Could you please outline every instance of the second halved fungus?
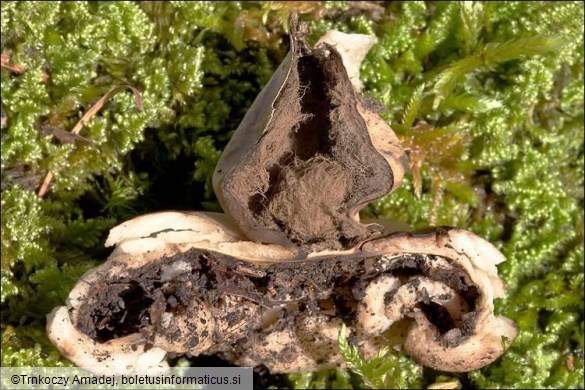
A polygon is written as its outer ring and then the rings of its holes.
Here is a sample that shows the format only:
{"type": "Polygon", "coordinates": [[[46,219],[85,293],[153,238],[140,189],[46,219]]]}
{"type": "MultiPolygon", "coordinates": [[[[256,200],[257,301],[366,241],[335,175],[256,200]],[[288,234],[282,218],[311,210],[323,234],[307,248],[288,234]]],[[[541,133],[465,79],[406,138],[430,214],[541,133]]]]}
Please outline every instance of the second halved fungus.
{"type": "Polygon", "coordinates": [[[117,245],[109,260],[83,277],[69,296],[68,308],[57,308],[49,317],[49,336],[62,353],[77,364],[90,369],[132,371],[159,368],[165,354],[218,354],[237,364],[253,366],[263,364],[273,372],[311,371],[343,364],[337,345],[337,337],[343,322],[347,325],[354,343],[369,357],[391,340],[423,364],[443,371],[470,371],[490,363],[503,353],[502,337],[512,340],[517,332],[511,321],[493,315],[493,299],[502,296],[503,289],[494,267],[503,257],[492,245],[470,233],[456,229],[441,229],[424,233],[395,233],[338,254],[310,254],[307,259],[294,261],[294,253],[281,246],[247,241],[232,228],[221,214],[175,213],[149,214],[128,222],[113,230],[108,243],[117,245]]]}
{"type": "Polygon", "coordinates": [[[354,38],[371,46],[372,40],[361,37],[345,39],[331,33],[330,44],[322,42],[311,50],[304,41],[305,31],[291,20],[291,52],[253,104],[223,154],[214,176],[214,188],[226,214],[166,212],[141,216],[113,228],[105,245],[116,247],[107,261],[82,277],[69,296],[66,307],[56,308],[48,317],[48,336],[66,358],[96,373],[156,372],[166,368],[165,354],[217,354],[234,363],[247,366],[264,365],[276,373],[308,371],[343,365],[336,339],[345,324],[351,340],[369,358],[386,344],[404,349],[420,363],[438,370],[457,372],[475,370],[497,359],[517,333],[512,321],[494,315],[493,299],[501,298],[505,289],[495,266],[506,259],[495,247],[471,233],[455,228],[439,228],[425,232],[380,234],[382,225],[361,225],[357,212],[366,203],[395,189],[402,179],[404,153],[393,132],[356,92],[355,79],[345,71],[350,61],[342,42],[354,42],[354,38]]]}

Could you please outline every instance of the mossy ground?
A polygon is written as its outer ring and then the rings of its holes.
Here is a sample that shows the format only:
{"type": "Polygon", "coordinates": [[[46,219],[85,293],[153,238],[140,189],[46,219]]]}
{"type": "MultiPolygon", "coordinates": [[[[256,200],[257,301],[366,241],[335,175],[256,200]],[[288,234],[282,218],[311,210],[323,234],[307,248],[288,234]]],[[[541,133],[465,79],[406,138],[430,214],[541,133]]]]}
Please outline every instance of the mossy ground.
{"type": "Polygon", "coordinates": [[[413,170],[400,190],[365,209],[364,215],[402,220],[416,227],[451,225],[469,229],[496,244],[509,259],[499,267],[508,288],[506,297],[497,304],[497,312],[516,320],[520,334],[502,358],[484,369],[464,375],[447,375],[422,369],[404,356],[386,355],[374,362],[363,362],[349,350],[344,351],[358,374],[342,370],[289,376],[290,386],[303,387],[383,386],[425,387],[436,381],[478,388],[583,388],[584,308],[583,277],[583,140],[583,2],[412,2],[383,4],[366,2],[217,2],[2,2],[2,294],[2,366],[69,365],[48,342],[44,330],[46,313],[63,302],[79,275],[108,257],[103,244],[109,228],[138,214],[167,209],[192,210],[219,210],[211,188],[211,173],[225,144],[252,101],[288,50],[287,23],[289,11],[295,7],[313,28],[313,40],[329,28],[377,35],[378,41],[361,68],[366,92],[383,104],[385,116],[409,150],[413,170]],[[113,95],[79,132],[87,141],[62,142],[50,129],[69,131],[99,98],[118,85],[129,85],[141,90],[142,111],[128,89],[113,95]],[[37,195],[47,171],[54,175],[46,195],[37,195]]]}

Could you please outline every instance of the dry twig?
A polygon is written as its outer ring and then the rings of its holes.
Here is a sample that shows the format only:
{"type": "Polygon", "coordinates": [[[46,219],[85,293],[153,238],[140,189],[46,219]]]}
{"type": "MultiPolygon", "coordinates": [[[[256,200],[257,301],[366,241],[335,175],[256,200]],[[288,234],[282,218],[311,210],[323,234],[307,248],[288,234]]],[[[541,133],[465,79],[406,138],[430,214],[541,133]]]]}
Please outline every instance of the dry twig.
{"type": "MultiPolygon", "coordinates": [[[[90,119],[94,117],[105,104],[113,95],[126,88],[130,89],[134,95],[137,108],[141,111],[144,109],[141,94],[136,88],[128,85],[122,85],[120,86],[114,87],[103,96],[84,114],[71,131],[71,134],[78,135],[83,127],[90,119]]],[[[41,198],[46,193],[53,177],[53,172],[48,171],[39,190],[38,194],[41,198]]]]}

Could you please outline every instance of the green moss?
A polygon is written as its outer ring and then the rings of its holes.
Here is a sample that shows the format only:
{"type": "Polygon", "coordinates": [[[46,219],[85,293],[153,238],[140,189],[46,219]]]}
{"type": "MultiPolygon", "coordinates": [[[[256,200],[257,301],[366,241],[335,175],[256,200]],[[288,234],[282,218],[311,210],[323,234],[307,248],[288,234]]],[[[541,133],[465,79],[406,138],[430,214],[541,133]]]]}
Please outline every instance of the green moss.
{"type": "MultiPolygon", "coordinates": [[[[446,378],[475,388],[583,387],[583,176],[583,5],[579,2],[401,2],[361,5],[350,2],[25,2],[2,2],[2,45],[11,62],[25,69],[21,74],[2,67],[2,296],[3,365],[69,365],[48,342],[43,330],[45,314],[62,302],[81,273],[108,257],[103,244],[109,228],[138,214],[165,209],[218,210],[211,188],[211,174],[221,151],[252,101],[287,52],[287,16],[294,6],[312,26],[312,41],[329,28],[377,35],[378,40],[361,68],[366,92],[385,105],[384,115],[409,150],[414,169],[400,189],[364,210],[364,214],[404,221],[419,229],[433,224],[464,227],[495,243],[509,260],[499,267],[508,288],[505,298],[497,303],[497,311],[517,321],[521,334],[502,358],[480,371],[446,378]],[[94,142],[62,143],[42,130],[46,125],[68,132],[111,87],[128,84],[140,90],[145,110],[140,111],[128,90],[115,94],[79,133],[94,142]],[[49,169],[54,175],[48,193],[41,197],[35,194],[49,169]]],[[[351,371],[339,370],[290,376],[291,385],[298,388],[365,386],[364,376],[351,371]]],[[[442,378],[422,369],[408,358],[389,354],[378,367],[399,363],[405,386],[426,386],[442,378]]],[[[384,374],[371,376],[374,385],[384,374]]]]}
{"type": "Polygon", "coordinates": [[[370,359],[366,361],[355,346],[350,345],[345,334],[347,329],[344,324],[340,330],[338,337],[338,343],[341,355],[346,362],[349,369],[356,374],[359,380],[358,387],[373,388],[373,389],[384,388],[421,388],[421,375],[422,371],[421,367],[412,364],[412,362],[401,353],[391,352],[390,347],[384,347],[379,350],[377,354],[370,359]]]}
{"type": "Polygon", "coordinates": [[[61,358],[58,352],[50,344],[45,335],[45,329],[42,327],[21,327],[17,328],[2,325],[2,343],[3,347],[2,360],[2,367],[65,367],[72,366],[71,363],[61,358]]]}

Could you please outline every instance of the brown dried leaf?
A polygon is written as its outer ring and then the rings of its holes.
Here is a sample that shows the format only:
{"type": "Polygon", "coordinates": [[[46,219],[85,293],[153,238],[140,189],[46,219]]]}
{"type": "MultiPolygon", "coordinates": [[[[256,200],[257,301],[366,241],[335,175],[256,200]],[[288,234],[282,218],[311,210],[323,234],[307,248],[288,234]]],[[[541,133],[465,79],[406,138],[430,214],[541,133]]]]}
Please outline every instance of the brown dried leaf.
{"type": "Polygon", "coordinates": [[[413,185],[416,197],[420,198],[422,191],[422,169],[423,163],[425,159],[425,154],[423,150],[419,147],[414,147],[410,149],[409,160],[411,170],[413,177],[413,185]]]}

